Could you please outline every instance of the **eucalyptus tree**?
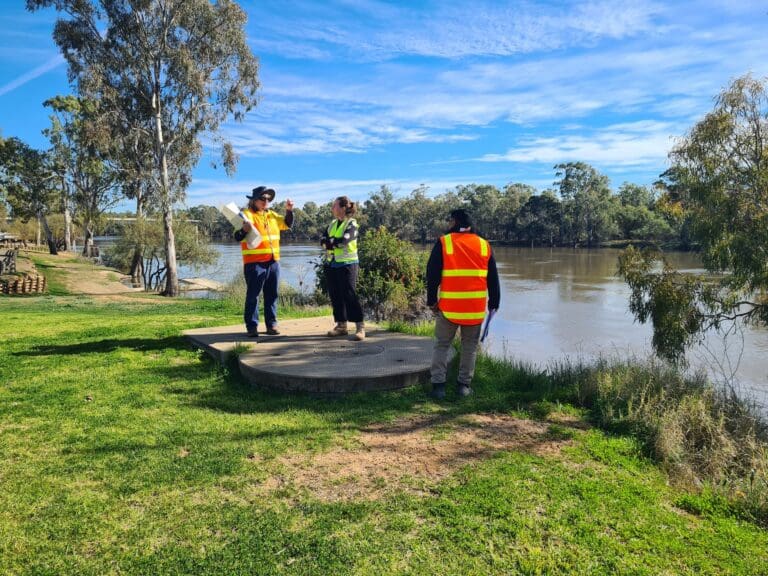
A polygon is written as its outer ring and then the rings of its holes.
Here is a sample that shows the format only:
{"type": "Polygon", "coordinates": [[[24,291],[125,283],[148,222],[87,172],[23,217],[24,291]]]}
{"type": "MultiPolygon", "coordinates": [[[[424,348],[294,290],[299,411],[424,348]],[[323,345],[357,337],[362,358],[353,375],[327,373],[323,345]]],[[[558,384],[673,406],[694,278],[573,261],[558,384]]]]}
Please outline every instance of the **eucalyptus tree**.
{"type": "Polygon", "coordinates": [[[546,190],[540,194],[530,196],[518,213],[518,224],[521,236],[529,242],[532,248],[537,244],[553,246],[560,241],[560,235],[562,220],[562,206],[553,190],[546,190]]]}
{"type": "Polygon", "coordinates": [[[501,230],[500,231],[503,235],[503,239],[507,241],[519,239],[521,230],[519,218],[521,209],[527,202],[530,198],[536,194],[536,189],[532,186],[521,183],[509,183],[504,187],[499,209],[501,230]]]}
{"type": "Polygon", "coordinates": [[[432,221],[433,205],[433,200],[427,196],[428,186],[422,185],[413,190],[410,195],[401,201],[399,211],[406,222],[407,227],[405,237],[416,242],[425,243],[431,237],[433,225],[432,221]]]}
{"type": "Polygon", "coordinates": [[[613,217],[613,202],[608,178],[593,167],[583,162],[569,162],[555,165],[556,175],[559,180],[554,183],[558,189],[563,203],[563,221],[566,240],[574,246],[585,242],[589,248],[601,240],[607,239],[616,229],[613,217]]]}
{"type": "Polygon", "coordinates": [[[16,137],[0,141],[0,185],[15,217],[25,220],[36,218],[43,228],[50,253],[54,255],[58,253],[57,244],[47,220],[47,216],[54,212],[59,200],[56,185],[56,173],[52,170],[48,155],[31,147],[16,137]]]}
{"type": "Polygon", "coordinates": [[[120,110],[130,101],[141,116],[140,129],[153,144],[154,164],[150,176],[157,195],[164,230],[166,281],[164,294],[178,295],[178,277],[173,225],[173,206],[183,197],[194,167],[202,154],[201,138],[206,135],[221,152],[221,161],[229,175],[234,169],[237,159],[231,146],[221,135],[221,124],[231,117],[238,121],[257,103],[258,63],[247,45],[244,29],[246,18],[244,11],[232,0],[134,0],[27,0],[28,9],[54,7],[67,16],[56,22],[54,38],[68,62],[70,76],[82,94],[97,97],[106,109],[120,110]]]}
{"type": "Polygon", "coordinates": [[[493,185],[482,184],[458,185],[455,190],[457,195],[471,214],[472,220],[477,230],[489,239],[496,239],[501,218],[499,211],[502,199],[501,192],[493,185]]]}
{"type": "Polygon", "coordinates": [[[113,146],[112,141],[102,122],[103,118],[96,101],[69,95],[55,97],[46,101],[44,105],[53,109],[52,126],[45,131],[53,145],[51,152],[63,191],[62,198],[65,202],[65,224],[70,198],[74,203],[75,214],[81,221],[84,233],[83,256],[94,256],[94,239],[95,227],[104,212],[115,205],[120,198],[116,186],[116,170],[110,159],[113,146]]]}
{"type": "MultiPolygon", "coordinates": [[[[51,143],[52,147],[50,151],[52,169],[58,180],[60,188],[60,201],[64,219],[64,243],[66,251],[71,251],[73,246],[72,237],[73,186],[69,169],[72,147],[67,133],[64,129],[64,120],[55,112],[50,116],[51,126],[43,131],[51,143]]],[[[48,100],[43,104],[48,106],[48,100]]]]}
{"type": "Polygon", "coordinates": [[[397,210],[397,202],[393,193],[387,185],[381,185],[380,189],[376,192],[371,193],[369,197],[364,203],[364,211],[367,218],[367,226],[372,229],[377,229],[382,226],[391,231],[401,229],[401,225],[400,216],[397,210]]]}
{"type": "Polygon", "coordinates": [[[714,107],[670,152],[672,167],[664,174],[669,203],[690,214],[691,232],[699,246],[708,275],[683,274],[672,269],[658,252],[630,250],[621,259],[620,272],[632,289],[630,308],[641,322],[651,321],[654,329],[653,344],[658,354],[673,360],[681,359],[687,346],[699,340],[708,329],[728,327],[731,322],[740,321],[768,325],[768,78],[756,79],[748,75],[737,79],[718,96],[714,107]]]}

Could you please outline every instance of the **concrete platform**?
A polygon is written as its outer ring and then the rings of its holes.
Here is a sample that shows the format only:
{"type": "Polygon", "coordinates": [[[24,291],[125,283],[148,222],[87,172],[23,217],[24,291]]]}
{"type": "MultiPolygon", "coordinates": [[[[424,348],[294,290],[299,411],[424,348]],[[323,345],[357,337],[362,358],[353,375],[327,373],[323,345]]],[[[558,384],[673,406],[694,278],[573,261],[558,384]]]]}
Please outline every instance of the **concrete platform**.
{"type": "Polygon", "coordinates": [[[388,332],[375,325],[367,324],[367,339],[362,342],[353,342],[344,337],[330,338],[324,335],[334,325],[330,317],[280,321],[280,336],[261,336],[256,340],[247,337],[243,325],[188,330],[183,333],[196,345],[224,364],[235,348],[247,347],[248,351],[239,353],[238,362],[241,373],[252,384],[285,391],[300,391],[321,394],[340,394],[362,391],[392,390],[428,382],[433,346],[432,338],[388,332]]]}

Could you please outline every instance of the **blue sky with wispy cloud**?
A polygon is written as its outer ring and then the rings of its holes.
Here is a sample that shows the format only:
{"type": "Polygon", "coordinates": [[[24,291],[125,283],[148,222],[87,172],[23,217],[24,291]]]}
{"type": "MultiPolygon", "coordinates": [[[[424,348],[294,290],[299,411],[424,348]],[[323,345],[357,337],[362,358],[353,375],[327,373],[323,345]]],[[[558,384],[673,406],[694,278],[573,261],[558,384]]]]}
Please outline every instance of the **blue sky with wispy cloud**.
{"type": "MultiPolygon", "coordinates": [[[[768,75],[768,7],[755,2],[712,0],[691,2],[612,1],[570,2],[427,1],[398,3],[374,0],[241,1],[249,16],[248,37],[254,52],[260,57],[262,87],[259,106],[241,123],[224,127],[241,158],[237,175],[231,179],[211,168],[208,155],[200,162],[188,195],[188,205],[241,201],[245,191],[262,182],[276,187],[281,197],[324,202],[341,193],[361,198],[385,183],[404,195],[423,182],[434,194],[458,184],[524,182],[541,189],[553,184],[555,163],[584,160],[608,175],[615,187],[626,181],[649,185],[665,168],[669,147],[713,106],[713,97],[735,77],[750,72],[757,76],[768,75]]],[[[50,37],[56,15],[51,11],[26,13],[22,1],[4,0],[0,24],[0,126],[3,136],[18,136],[41,148],[46,145],[41,133],[49,121],[41,102],[54,95],[68,92],[66,68],[50,37]]]]}

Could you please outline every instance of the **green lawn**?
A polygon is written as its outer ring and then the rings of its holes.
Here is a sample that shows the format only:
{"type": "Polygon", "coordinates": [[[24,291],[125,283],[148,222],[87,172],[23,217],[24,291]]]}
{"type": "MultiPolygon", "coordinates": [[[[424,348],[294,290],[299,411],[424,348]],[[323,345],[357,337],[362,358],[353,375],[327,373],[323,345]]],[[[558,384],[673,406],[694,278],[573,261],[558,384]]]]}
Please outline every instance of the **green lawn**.
{"type": "MultiPolygon", "coordinates": [[[[222,302],[201,301],[105,303],[82,297],[0,299],[0,574],[738,574],[768,573],[768,531],[715,510],[704,516],[692,515],[674,505],[684,496],[653,463],[644,458],[635,439],[564,424],[547,424],[553,440],[570,439],[560,451],[506,451],[457,469],[443,480],[422,479],[419,491],[407,482],[391,483],[376,499],[328,499],[293,483],[282,457],[323,454],[340,447],[353,447],[362,426],[422,415],[438,415],[450,424],[471,413],[528,414],[525,401],[538,378],[484,359],[479,362],[474,399],[434,405],[422,389],[330,399],[283,395],[249,388],[234,370],[222,368],[190,346],[180,334],[184,328],[237,323],[241,312],[222,302]]],[[[432,440],[450,439],[450,426],[432,440]]]]}

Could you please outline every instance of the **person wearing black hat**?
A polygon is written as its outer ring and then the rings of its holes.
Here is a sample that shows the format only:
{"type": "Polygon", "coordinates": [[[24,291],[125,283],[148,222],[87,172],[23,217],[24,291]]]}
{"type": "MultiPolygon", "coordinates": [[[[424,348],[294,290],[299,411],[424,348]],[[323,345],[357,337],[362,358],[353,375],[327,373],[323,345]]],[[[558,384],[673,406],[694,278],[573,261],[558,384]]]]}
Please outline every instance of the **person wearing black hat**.
{"type": "Polygon", "coordinates": [[[244,310],[244,318],[247,334],[251,337],[258,337],[258,298],[263,289],[264,295],[264,317],[267,335],[279,335],[277,320],[277,303],[280,269],[280,232],[291,228],[293,221],[293,203],[290,198],[286,200],[286,215],[282,216],[269,209],[269,203],[275,198],[275,190],[264,186],[258,186],[252,190],[252,194],[245,197],[249,199],[248,208],[242,211],[245,218],[242,229],[235,232],[235,239],[241,242],[245,279],[247,288],[244,310]],[[257,244],[249,243],[246,236],[252,231],[257,232],[257,244]]]}
{"type": "Polygon", "coordinates": [[[449,348],[458,329],[461,334],[460,366],[457,381],[457,391],[460,398],[472,394],[471,382],[474,372],[478,344],[486,309],[498,310],[500,302],[500,284],[495,260],[489,242],[473,232],[470,216],[464,209],[457,209],[450,212],[448,219],[449,229],[434,246],[427,264],[427,305],[432,308],[435,316],[435,344],[431,369],[432,396],[440,401],[446,397],[447,360],[449,348]]]}

